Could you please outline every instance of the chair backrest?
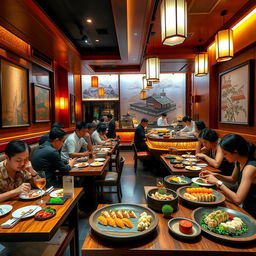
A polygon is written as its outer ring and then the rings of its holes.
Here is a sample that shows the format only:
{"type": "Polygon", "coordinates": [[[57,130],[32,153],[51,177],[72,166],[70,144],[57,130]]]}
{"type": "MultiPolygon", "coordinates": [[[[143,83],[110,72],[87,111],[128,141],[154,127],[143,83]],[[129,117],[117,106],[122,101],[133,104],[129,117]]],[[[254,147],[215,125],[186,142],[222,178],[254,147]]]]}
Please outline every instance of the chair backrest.
{"type": "Polygon", "coordinates": [[[120,156],[120,147],[118,144],[116,152],[116,156],[115,160],[116,168],[120,167],[119,166],[120,156]]]}
{"type": "Polygon", "coordinates": [[[134,152],[134,156],[136,157],[137,155],[137,151],[138,153],[136,146],[134,142],[132,144],[134,152]]]}
{"type": "Polygon", "coordinates": [[[121,178],[122,173],[125,160],[124,156],[123,158],[122,156],[119,161],[119,163],[117,169],[118,174],[117,183],[119,183],[121,178]]]}

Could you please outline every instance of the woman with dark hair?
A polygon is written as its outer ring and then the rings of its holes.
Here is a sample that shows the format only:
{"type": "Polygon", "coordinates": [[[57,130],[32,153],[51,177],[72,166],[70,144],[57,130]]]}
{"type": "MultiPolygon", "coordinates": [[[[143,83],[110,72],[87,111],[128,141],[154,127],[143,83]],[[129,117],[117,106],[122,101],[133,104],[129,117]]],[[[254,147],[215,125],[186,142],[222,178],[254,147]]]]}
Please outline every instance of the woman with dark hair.
{"type": "Polygon", "coordinates": [[[103,125],[98,126],[96,130],[92,133],[91,138],[94,145],[104,145],[106,141],[107,142],[110,141],[107,137],[106,135],[107,131],[107,126],[105,124],[101,124],[103,125]]]}
{"type": "Polygon", "coordinates": [[[31,188],[31,183],[32,185],[35,179],[39,178],[36,171],[34,171],[29,160],[30,147],[24,142],[20,140],[13,140],[7,144],[5,151],[5,160],[0,163],[0,202],[13,198],[23,193],[28,193],[31,188]]]}
{"type": "Polygon", "coordinates": [[[220,169],[224,175],[231,175],[233,168],[233,164],[231,164],[226,160],[224,158],[223,152],[220,147],[218,134],[213,130],[205,128],[202,131],[199,135],[199,139],[201,143],[205,146],[201,149],[201,152],[196,154],[197,158],[199,158],[207,162],[212,167],[220,169]]]}
{"type": "Polygon", "coordinates": [[[178,135],[185,136],[193,136],[196,130],[195,125],[195,121],[194,121],[188,116],[184,116],[182,120],[183,122],[183,126],[186,126],[178,132],[177,133],[178,135]]]}
{"type": "MultiPolygon", "coordinates": [[[[206,126],[204,122],[202,121],[195,121],[195,127],[196,127],[194,135],[198,138],[200,133],[202,132],[202,130],[206,128],[206,126]]],[[[198,153],[202,152],[203,145],[201,141],[202,140],[198,140],[198,143],[196,149],[196,153],[198,153]]]]}
{"type": "Polygon", "coordinates": [[[204,171],[200,173],[200,177],[206,178],[208,182],[212,184],[216,184],[229,200],[239,205],[243,203],[243,208],[253,216],[256,217],[256,161],[253,157],[254,147],[247,142],[244,138],[238,135],[234,134],[229,134],[224,136],[220,142],[220,146],[225,158],[230,162],[235,163],[235,167],[231,176],[226,176],[208,171],[204,171]],[[229,188],[224,185],[222,181],[233,183],[238,182],[239,187],[236,192],[231,191],[229,188]]]}

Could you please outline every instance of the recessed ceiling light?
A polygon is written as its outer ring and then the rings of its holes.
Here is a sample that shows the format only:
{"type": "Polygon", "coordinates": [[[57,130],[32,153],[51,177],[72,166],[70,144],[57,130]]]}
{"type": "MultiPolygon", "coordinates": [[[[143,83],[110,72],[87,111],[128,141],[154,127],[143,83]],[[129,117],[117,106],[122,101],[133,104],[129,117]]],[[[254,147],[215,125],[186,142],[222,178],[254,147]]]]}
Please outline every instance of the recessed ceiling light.
{"type": "Polygon", "coordinates": [[[97,40],[96,38],[95,42],[99,42],[98,38],[97,40]]]}
{"type": "Polygon", "coordinates": [[[92,23],[92,19],[88,18],[86,20],[87,23],[92,23]]]}

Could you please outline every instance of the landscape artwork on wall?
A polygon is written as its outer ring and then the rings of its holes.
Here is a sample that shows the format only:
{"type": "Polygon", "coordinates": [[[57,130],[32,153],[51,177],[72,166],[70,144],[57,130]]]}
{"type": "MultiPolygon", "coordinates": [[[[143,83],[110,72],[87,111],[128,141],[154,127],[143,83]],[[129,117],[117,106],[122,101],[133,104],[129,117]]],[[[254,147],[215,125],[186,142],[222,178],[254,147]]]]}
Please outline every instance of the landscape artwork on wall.
{"type": "Polygon", "coordinates": [[[248,125],[250,122],[250,111],[249,107],[250,103],[250,89],[252,82],[250,71],[252,63],[250,62],[246,62],[224,72],[220,74],[220,123],[241,124],[248,125]]]}
{"type": "Polygon", "coordinates": [[[12,63],[1,58],[1,126],[4,128],[10,127],[14,127],[29,126],[29,111],[28,82],[28,71],[27,69],[12,63]]]}
{"type": "Polygon", "coordinates": [[[140,99],[140,92],[142,88],[142,75],[138,74],[130,75],[120,75],[120,104],[121,116],[128,113],[139,121],[143,118],[147,118],[150,123],[155,123],[162,113],[166,113],[168,122],[171,123],[176,120],[176,115],[185,115],[185,73],[171,73],[169,74],[160,74],[160,83],[153,83],[153,88],[146,92],[147,95],[145,99],[140,99]]]}
{"type": "Polygon", "coordinates": [[[98,79],[98,88],[95,88],[91,87],[91,76],[89,75],[83,75],[82,78],[82,100],[85,101],[98,101],[107,100],[111,101],[115,100],[119,100],[118,75],[97,75],[98,79]],[[99,96],[99,88],[104,88],[104,94],[103,96],[99,96]]]}

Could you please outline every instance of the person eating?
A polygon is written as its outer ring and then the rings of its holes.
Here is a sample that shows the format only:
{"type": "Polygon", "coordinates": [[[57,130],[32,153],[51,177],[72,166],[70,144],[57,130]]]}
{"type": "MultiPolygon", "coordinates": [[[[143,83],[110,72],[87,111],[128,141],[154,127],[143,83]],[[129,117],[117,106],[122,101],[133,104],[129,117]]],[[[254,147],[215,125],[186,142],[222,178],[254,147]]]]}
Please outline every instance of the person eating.
{"type": "Polygon", "coordinates": [[[91,138],[94,145],[104,145],[105,143],[110,141],[110,139],[108,139],[106,135],[107,131],[107,126],[105,124],[101,124],[103,125],[98,126],[98,128],[92,133],[91,138]]]}
{"type": "Polygon", "coordinates": [[[194,136],[195,130],[196,132],[195,122],[188,116],[184,116],[182,120],[183,122],[183,126],[185,126],[184,128],[177,132],[178,135],[183,136],[194,136]]]}

